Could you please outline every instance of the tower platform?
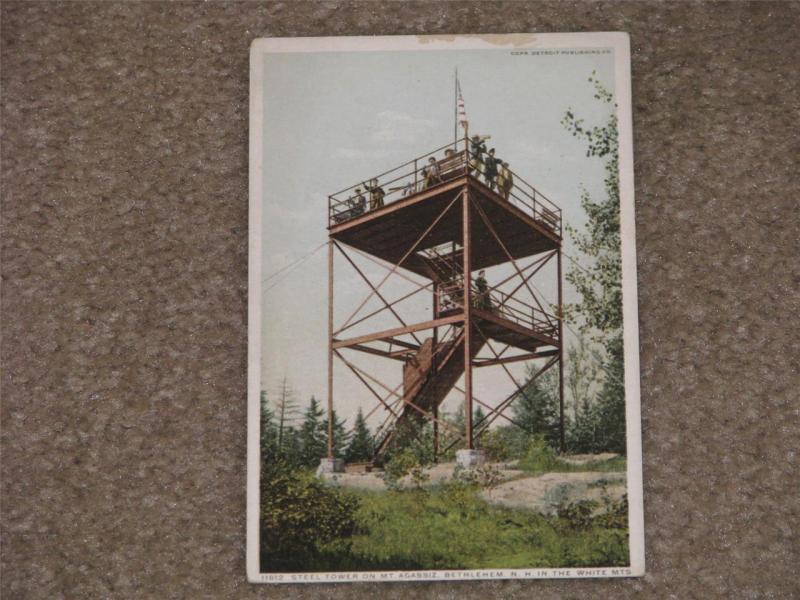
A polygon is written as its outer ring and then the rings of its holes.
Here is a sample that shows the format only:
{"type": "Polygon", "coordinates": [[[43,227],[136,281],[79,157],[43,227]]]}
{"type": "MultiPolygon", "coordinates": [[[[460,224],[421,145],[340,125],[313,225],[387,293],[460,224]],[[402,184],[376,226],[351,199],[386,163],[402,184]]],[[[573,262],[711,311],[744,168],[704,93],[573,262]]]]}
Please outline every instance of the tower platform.
{"type": "MultiPolygon", "coordinates": [[[[382,207],[329,226],[329,237],[396,265],[403,257],[412,241],[419,238],[437,217],[450,207],[415,252],[402,263],[403,268],[430,279],[429,271],[418,253],[451,241],[463,247],[463,222],[462,211],[455,200],[465,186],[469,186],[472,196],[481,208],[495,230],[503,232],[503,241],[509,254],[516,260],[557,248],[561,241],[561,224],[560,213],[539,205],[536,210],[524,210],[513,200],[507,200],[472,175],[465,173],[453,179],[398,199],[382,207]]],[[[483,220],[476,219],[473,228],[472,268],[476,270],[508,262],[508,257],[483,220]]]]}

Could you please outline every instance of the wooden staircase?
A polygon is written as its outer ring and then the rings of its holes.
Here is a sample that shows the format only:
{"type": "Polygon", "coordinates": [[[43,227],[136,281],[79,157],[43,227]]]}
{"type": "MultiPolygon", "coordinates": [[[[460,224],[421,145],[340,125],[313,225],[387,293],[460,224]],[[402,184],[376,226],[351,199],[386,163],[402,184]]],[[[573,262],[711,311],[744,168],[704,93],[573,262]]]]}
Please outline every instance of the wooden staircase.
{"type": "MultiPolygon", "coordinates": [[[[403,402],[402,407],[393,427],[378,443],[373,461],[379,462],[397,431],[407,425],[420,426],[426,416],[431,416],[455,385],[464,372],[465,362],[465,339],[463,327],[454,328],[454,334],[450,340],[440,342],[434,347],[433,338],[426,338],[418,352],[405,363],[403,371],[403,402]]],[[[483,337],[473,329],[471,343],[471,357],[474,358],[485,344],[483,337]]]]}

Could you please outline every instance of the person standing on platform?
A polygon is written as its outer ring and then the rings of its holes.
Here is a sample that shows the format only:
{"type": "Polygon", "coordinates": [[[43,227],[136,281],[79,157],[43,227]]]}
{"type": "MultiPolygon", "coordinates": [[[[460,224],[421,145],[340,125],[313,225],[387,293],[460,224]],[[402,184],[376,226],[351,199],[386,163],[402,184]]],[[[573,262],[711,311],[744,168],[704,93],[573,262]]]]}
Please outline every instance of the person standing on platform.
{"type": "Polygon", "coordinates": [[[483,158],[486,151],[485,141],[491,137],[475,135],[470,140],[470,151],[469,172],[477,171],[480,174],[483,170],[483,158]]]}
{"type": "Polygon", "coordinates": [[[480,270],[478,276],[475,280],[475,285],[477,293],[474,299],[474,307],[483,310],[490,311],[492,307],[491,304],[491,300],[487,280],[485,276],[485,270],[480,270]]]}
{"type": "Polygon", "coordinates": [[[436,184],[441,182],[441,175],[439,166],[434,157],[429,157],[427,167],[423,168],[424,176],[424,188],[428,188],[436,184]]]}
{"type": "Polygon", "coordinates": [[[455,178],[461,171],[463,174],[463,165],[461,161],[463,160],[463,155],[457,155],[454,149],[450,148],[445,150],[445,157],[439,164],[441,181],[446,181],[455,178]]]}
{"type": "Polygon", "coordinates": [[[366,201],[365,197],[362,193],[362,189],[360,187],[356,187],[355,192],[356,195],[353,204],[352,208],[355,215],[359,215],[364,213],[366,208],[366,201]]]}
{"type": "Polygon", "coordinates": [[[499,159],[495,158],[495,150],[493,147],[484,158],[484,175],[487,186],[491,189],[494,189],[495,183],[495,179],[498,174],[498,170],[497,166],[500,161],[499,159]]]}
{"type": "Polygon", "coordinates": [[[508,201],[510,196],[510,192],[513,186],[513,174],[508,168],[508,162],[501,162],[498,174],[497,182],[498,188],[501,192],[505,200],[508,201]]]}
{"type": "Polygon", "coordinates": [[[382,187],[378,186],[378,179],[372,179],[369,184],[363,184],[370,195],[370,210],[375,210],[384,206],[384,201],[385,193],[382,187]]]}

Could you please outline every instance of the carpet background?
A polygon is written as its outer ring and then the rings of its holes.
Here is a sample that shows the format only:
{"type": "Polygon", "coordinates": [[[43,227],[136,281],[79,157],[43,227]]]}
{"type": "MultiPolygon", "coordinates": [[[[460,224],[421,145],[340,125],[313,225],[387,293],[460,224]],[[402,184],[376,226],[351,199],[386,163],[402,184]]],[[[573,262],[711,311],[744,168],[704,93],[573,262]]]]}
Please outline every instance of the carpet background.
{"type": "Polygon", "coordinates": [[[501,2],[69,3],[7,1],[1,6],[2,36],[2,598],[14,598],[404,598],[799,598],[798,440],[800,217],[798,206],[800,3],[501,2]],[[248,55],[250,40],[260,36],[571,31],[626,30],[632,37],[647,575],[634,580],[472,582],[266,587],[245,583],[245,534],[248,55]]]}

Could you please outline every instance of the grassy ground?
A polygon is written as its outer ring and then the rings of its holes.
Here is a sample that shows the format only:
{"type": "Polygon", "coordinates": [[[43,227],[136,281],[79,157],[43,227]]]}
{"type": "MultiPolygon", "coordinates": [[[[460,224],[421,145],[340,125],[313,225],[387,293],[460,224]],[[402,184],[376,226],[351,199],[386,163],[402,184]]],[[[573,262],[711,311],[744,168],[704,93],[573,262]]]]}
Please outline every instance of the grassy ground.
{"type": "MultiPolygon", "coordinates": [[[[558,504],[557,516],[545,516],[535,511],[491,505],[479,497],[480,486],[455,479],[432,487],[384,491],[373,491],[337,488],[326,485],[309,473],[276,467],[262,471],[261,530],[263,572],[391,570],[620,566],[628,565],[627,503],[606,501],[606,509],[598,513],[590,501],[558,504]]],[[[551,453],[534,449],[521,460],[519,467],[527,473],[523,477],[550,472],[625,471],[625,459],[621,458],[580,466],[564,463],[551,453]]]]}
{"type": "Polygon", "coordinates": [[[628,537],[624,518],[574,519],[568,512],[562,518],[547,518],[530,511],[491,506],[479,498],[475,487],[459,484],[449,484],[430,490],[409,490],[389,492],[356,492],[360,506],[356,515],[358,528],[351,540],[347,567],[368,569],[373,564],[386,568],[418,568],[433,569],[589,566],[619,566],[628,564],[628,537]]]}
{"type": "Polygon", "coordinates": [[[530,475],[538,475],[553,472],[625,472],[627,467],[626,457],[620,456],[603,461],[593,462],[578,465],[569,463],[562,460],[550,450],[546,448],[533,448],[526,456],[519,460],[518,468],[530,475]]]}

